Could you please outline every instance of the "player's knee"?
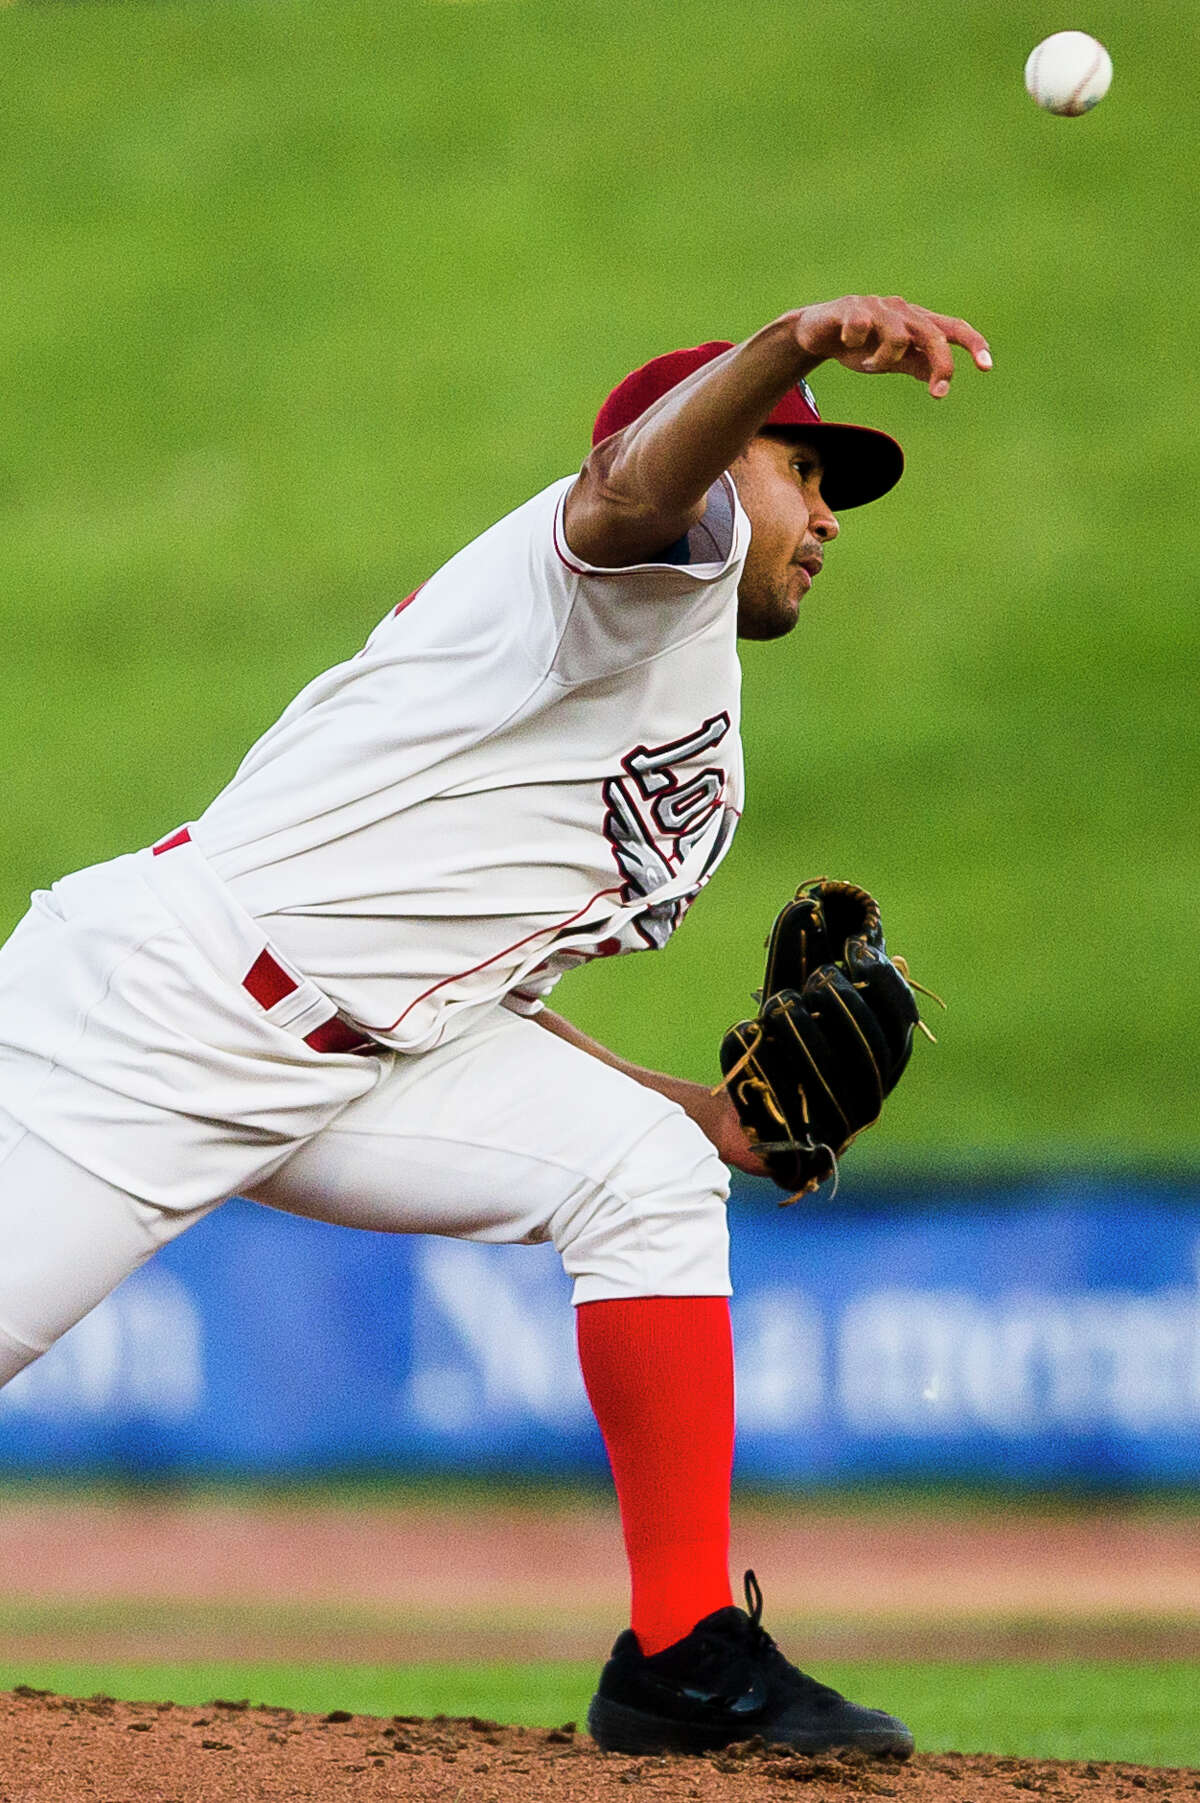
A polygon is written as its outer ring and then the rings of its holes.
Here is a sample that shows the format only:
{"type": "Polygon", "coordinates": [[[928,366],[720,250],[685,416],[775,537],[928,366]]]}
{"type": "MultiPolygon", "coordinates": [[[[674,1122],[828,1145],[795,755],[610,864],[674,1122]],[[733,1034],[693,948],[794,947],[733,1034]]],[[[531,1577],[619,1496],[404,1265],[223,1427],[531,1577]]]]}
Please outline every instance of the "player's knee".
{"type": "Polygon", "coordinates": [[[0,1327],[0,1389],[40,1355],[40,1349],[27,1344],[0,1327]]]}
{"type": "Polygon", "coordinates": [[[671,1107],[623,1157],[604,1182],[560,1212],[552,1224],[552,1236],[568,1273],[575,1279],[575,1303],[625,1296],[729,1294],[730,1290],[726,1207],[730,1176],[709,1141],[681,1110],[671,1107]]]}

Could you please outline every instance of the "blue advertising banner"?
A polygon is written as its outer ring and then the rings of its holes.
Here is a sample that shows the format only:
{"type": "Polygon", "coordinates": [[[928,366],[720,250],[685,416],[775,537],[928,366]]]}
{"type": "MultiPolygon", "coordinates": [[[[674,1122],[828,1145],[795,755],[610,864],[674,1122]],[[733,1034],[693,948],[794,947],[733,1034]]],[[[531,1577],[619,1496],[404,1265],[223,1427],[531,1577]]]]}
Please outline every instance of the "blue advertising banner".
{"type": "MultiPolygon", "coordinates": [[[[1126,1188],[1067,1182],[1006,1190],[898,1189],[778,1210],[751,1184],[737,1192],[732,1207],[741,1477],[831,1485],[898,1476],[1080,1486],[1200,1481],[1200,1186],[1126,1188]]],[[[0,1394],[0,1468],[43,1471],[104,1467],[132,1473],[300,1473],[352,1468],[588,1472],[602,1467],[602,1450],[576,1368],[568,1284],[552,1250],[353,1233],[234,1201],[167,1248],[0,1394]]]]}

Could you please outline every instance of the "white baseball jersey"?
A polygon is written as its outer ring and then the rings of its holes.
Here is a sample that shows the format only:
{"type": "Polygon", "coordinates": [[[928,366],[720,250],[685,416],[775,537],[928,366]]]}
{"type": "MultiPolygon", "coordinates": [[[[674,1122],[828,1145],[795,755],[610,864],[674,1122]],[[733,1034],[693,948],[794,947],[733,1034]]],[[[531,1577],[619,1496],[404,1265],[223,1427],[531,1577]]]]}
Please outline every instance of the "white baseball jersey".
{"type": "Polygon", "coordinates": [[[65,878],[38,896],[0,955],[0,1383],[23,1366],[150,1253],[231,1193],[373,1229],[555,1244],[576,1281],[575,1299],[729,1293],[724,1172],[703,1132],[673,1101],[497,1005],[530,1010],[571,961],[664,942],[726,849],[741,805],[735,594],[750,531],[727,478],[714,489],[704,521],[660,563],[603,573],[573,557],[561,532],[567,478],[485,533],[382,622],[359,656],[312,682],[264,737],[192,831],[65,878]],[[380,1040],[423,1057],[380,1055],[330,1012],[334,1004],[380,1040]]]}
{"type": "Polygon", "coordinates": [[[191,828],[196,847],[274,945],[348,1016],[379,1040],[410,1053],[438,1045],[498,1001],[534,1010],[563,969],[587,957],[662,945],[726,851],[743,804],[735,595],[751,532],[729,477],[713,488],[704,521],[689,535],[686,558],[606,571],[584,563],[566,544],[562,508],[575,477],[561,479],[474,540],[378,625],[360,654],[312,681],[247,755],[232,781],[191,828]]]}

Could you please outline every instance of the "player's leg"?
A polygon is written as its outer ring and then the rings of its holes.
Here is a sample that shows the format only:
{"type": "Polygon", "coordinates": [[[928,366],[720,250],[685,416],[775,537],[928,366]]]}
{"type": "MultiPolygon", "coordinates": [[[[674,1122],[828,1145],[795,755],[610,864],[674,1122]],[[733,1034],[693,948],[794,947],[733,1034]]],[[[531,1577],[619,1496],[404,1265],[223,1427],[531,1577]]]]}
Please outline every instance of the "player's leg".
{"type": "Polygon", "coordinates": [[[117,1190],[0,1112],[0,1386],[47,1349],[157,1249],[209,1211],[208,1207],[174,1211],[159,1209],[117,1190]]]}
{"type": "MultiPolygon", "coordinates": [[[[0,1386],[42,1353],[156,1250],[212,1207],[152,1207],[91,1167],[97,1149],[113,1153],[124,1137],[136,1132],[137,1107],[120,1093],[120,1066],[154,1068],[154,1050],[137,1022],[100,1020],[102,1005],[113,1015],[119,1005],[113,980],[116,971],[132,969],[137,940],[151,929],[139,916],[139,903],[113,865],[111,919],[99,908],[91,935],[71,921],[60,895],[41,891],[0,950],[0,1386]],[[86,1043],[97,1068],[95,1081],[69,1067],[86,1043]],[[44,1131],[33,1131],[23,1117],[33,1104],[44,1131]]],[[[186,1150],[174,1159],[160,1129],[151,1155],[165,1178],[173,1163],[187,1170],[186,1150]]],[[[67,880],[77,889],[89,881],[102,891],[103,869],[67,880]]]]}
{"type": "Polygon", "coordinates": [[[502,1241],[553,1241],[575,1283],[580,1360],[613,1468],[632,1580],[632,1628],[618,1639],[588,1718],[600,1744],[631,1751],[700,1750],[758,1733],[810,1749],[850,1743],[875,1752],[907,1753],[913,1738],[895,1718],[851,1704],[790,1666],[759,1625],[757,1592],[750,1614],[732,1606],[727,1566],[733,1430],[733,1378],[725,1204],[728,1176],[705,1137],[676,1105],[531,1022],[498,1012],[495,1019],[445,1048],[398,1064],[372,1094],[354,1103],[253,1193],[274,1206],[368,1228],[502,1241]]]}
{"type": "Polygon", "coordinates": [[[698,1618],[731,1603],[728,1566],[730,1476],[733,1441],[733,1373],[728,1304],[727,1174],[709,1143],[678,1106],[529,1021],[499,1009],[492,1024],[434,1053],[406,1061],[252,1193],[272,1205],[360,1227],[507,1242],[553,1240],[575,1285],[579,1352],[585,1383],[609,1450],[632,1577],[632,1620],[642,1644],[653,1650],[677,1640],[698,1618]]]}
{"type": "Polygon", "coordinates": [[[34,897],[29,911],[0,950],[0,1382],[37,1356],[153,1252],[290,1149],[291,1137],[315,1130],[347,1099],[375,1081],[376,1061],[324,1058],[269,1023],[243,987],[222,978],[211,960],[145,884],[142,857],[128,857],[75,874],[34,897]]]}

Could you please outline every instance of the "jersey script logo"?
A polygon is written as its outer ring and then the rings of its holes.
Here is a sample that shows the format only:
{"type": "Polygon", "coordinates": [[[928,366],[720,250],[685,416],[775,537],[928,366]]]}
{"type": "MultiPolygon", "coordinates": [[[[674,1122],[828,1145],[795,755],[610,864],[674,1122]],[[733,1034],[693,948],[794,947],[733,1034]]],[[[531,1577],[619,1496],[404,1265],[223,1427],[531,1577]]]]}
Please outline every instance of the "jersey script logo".
{"type": "MultiPolygon", "coordinates": [[[[658,747],[640,746],[621,759],[623,775],[606,780],[601,791],[606,807],[603,829],[625,883],[623,899],[628,902],[649,895],[673,880],[690,851],[705,837],[724,800],[726,777],[721,768],[704,768],[681,782],[677,767],[718,745],[730,729],[730,716],[721,711],[688,736],[658,747]]],[[[691,900],[687,895],[651,905],[636,921],[637,930],[649,946],[661,949],[677,926],[691,900]]],[[[719,856],[728,835],[718,832],[696,886],[719,856]]]]}

